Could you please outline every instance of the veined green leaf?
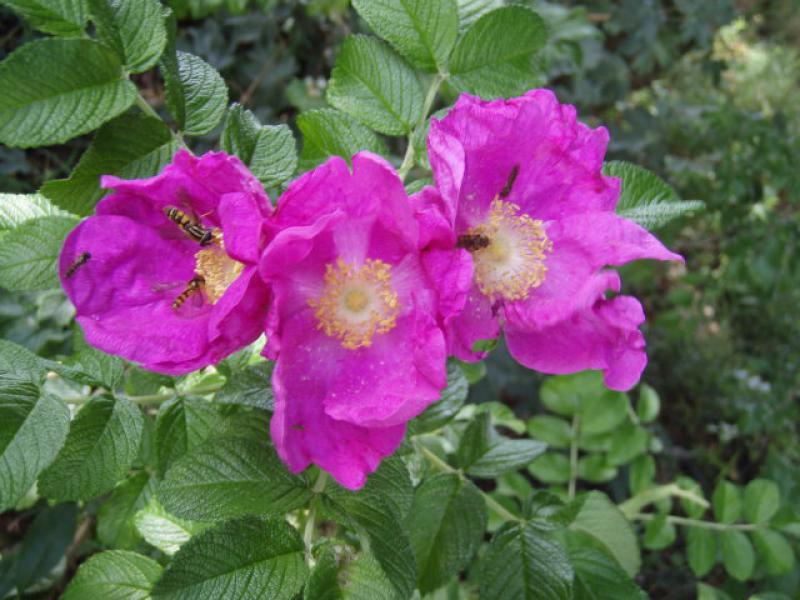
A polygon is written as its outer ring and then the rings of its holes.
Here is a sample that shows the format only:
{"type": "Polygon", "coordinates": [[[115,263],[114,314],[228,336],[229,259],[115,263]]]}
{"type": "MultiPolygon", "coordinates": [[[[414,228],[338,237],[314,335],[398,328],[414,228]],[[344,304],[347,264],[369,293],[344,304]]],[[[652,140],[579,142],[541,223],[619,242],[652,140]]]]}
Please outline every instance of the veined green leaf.
{"type": "MultiPolygon", "coordinates": [[[[171,75],[164,72],[168,107],[182,131],[188,135],[203,135],[213,130],[223,118],[228,99],[228,89],[223,79],[213,67],[198,56],[179,51],[175,55],[177,72],[171,75]]],[[[162,62],[169,64],[169,46],[162,62]]]]}
{"type": "Polygon", "coordinates": [[[87,15],[86,0],[3,0],[3,3],[16,12],[35,28],[46,33],[62,36],[80,36],[85,28],[87,15]]]}
{"type": "Polygon", "coordinates": [[[0,193],[0,235],[5,230],[13,229],[25,222],[46,216],[69,216],[65,212],[58,209],[46,198],[39,194],[10,194],[0,193]]]}
{"type": "Polygon", "coordinates": [[[368,150],[377,154],[384,154],[388,151],[382,139],[364,125],[340,111],[334,109],[326,108],[301,113],[297,119],[297,125],[303,135],[303,146],[301,154],[300,165],[301,169],[311,169],[332,155],[340,156],[348,160],[360,150],[368,150]]]}
{"type": "Polygon", "coordinates": [[[150,600],[150,590],[162,573],[162,567],[152,559],[133,552],[116,550],[96,554],[81,566],[65,592],[61,600],[97,600],[101,598],[111,600],[150,600]]]}
{"type": "Polygon", "coordinates": [[[141,539],[134,522],[134,515],[147,504],[154,492],[155,482],[148,473],[138,473],[124,481],[115,488],[108,500],[104,502],[98,513],[97,530],[98,539],[105,545],[112,548],[127,549],[134,549],[141,539]]]}
{"type": "Polygon", "coordinates": [[[133,2],[126,0],[89,0],[89,6],[92,19],[95,23],[99,38],[116,51],[121,61],[130,72],[137,73],[143,72],[155,66],[166,44],[166,32],[162,12],[162,7],[158,0],[137,0],[133,2]]]}

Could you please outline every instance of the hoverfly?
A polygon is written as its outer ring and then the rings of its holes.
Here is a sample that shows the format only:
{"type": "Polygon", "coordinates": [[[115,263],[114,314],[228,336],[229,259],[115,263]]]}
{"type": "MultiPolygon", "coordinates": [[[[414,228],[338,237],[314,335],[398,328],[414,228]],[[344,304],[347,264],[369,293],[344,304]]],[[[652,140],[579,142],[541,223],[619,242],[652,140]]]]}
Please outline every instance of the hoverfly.
{"type": "Polygon", "coordinates": [[[173,206],[165,206],[164,211],[166,216],[183,230],[186,234],[202,246],[208,245],[217,241],[218,235],[214,228],[208,228],[204,227],[184,212],[173,206]]]}
{"type": "Polygon", "coordinates": [[[203,278],[199,276],[196,276],[188,282],[186,287],[175,299],[172,304],[173,310],[178,310],[186,301],[191,295],[201,290],[202,287],[205,282],[203,278]]]}
{"type": "Polygon", "coordinates": [[[521,165],[517,164],[513,166],[509,176],[505,185],[499,194],[499,198],[506,198],[511,192],[516,179],[519,173],[520,167],[521,165]]]}
{"type": "Polygon", "coordinates": [[[88,252],[82,252],[77,258],[68,268],[65,273],[65,278],[69,278],[73,276],[78,269],[89,261],[92,255],[88,252]]]}

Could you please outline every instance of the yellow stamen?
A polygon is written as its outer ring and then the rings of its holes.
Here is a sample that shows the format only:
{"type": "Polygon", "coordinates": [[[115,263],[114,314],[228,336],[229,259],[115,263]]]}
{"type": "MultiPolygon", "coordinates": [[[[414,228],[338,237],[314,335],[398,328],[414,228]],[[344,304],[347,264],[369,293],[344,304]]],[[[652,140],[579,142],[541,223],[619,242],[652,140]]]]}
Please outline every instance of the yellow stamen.
{"type": "Polygon", "coordinates": [[[545,262],[546,254],[552,251],[552,243],[546,235],[542,221],[533,219],[528,215],[520,213],[520,207],[512,203],[503,201],[496,197],[491,204],[487,219],[481,224],[469,229],[467,234],[472,236],[483,235],[490,239],[488,246],[473,250],[475,265],[475,279],[480,291],[491,299],[521,300],[527,297],[532,289],[536,288],[544,282],[547,269],[545,262]]]}
{"type": "Polygon", "coordinates": [[[244,268],[244,264],[231,258],[225,251],[221,233],[215,233],[215,243],[210,246],[198,251],[195,256],[196,264],[195,273],[204,279],[204,292],[210,304],[215,304],[228,288],[238,277],[244,268]]]}
{"type": "Polygon", "coordinates": [[[324,278],[325,285],[322,297],[308,300],[318,321],[318,328],[322,330],[329,336],[338,338],[345,349],[354,349],[371,346],[373,335],[387,332],[395,327],[400,307],[398,297],[391,284],[391,265],[376,259],[367,259],[361,267],[356,267],[338,258],[336,263],[327,263],[324,278]]]}

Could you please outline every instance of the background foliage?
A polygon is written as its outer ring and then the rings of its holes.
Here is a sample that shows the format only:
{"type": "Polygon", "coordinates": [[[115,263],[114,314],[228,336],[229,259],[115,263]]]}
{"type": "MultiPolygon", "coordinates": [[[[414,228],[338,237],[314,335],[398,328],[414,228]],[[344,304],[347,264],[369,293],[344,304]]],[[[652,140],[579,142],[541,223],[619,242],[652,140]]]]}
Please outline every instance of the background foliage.
{"type": "Polygon", "coordinates": [[[0,593],[0,597],[237,598],[596,598],[794,598],[800,589],[797,564],[800,447],[797,443],[800,273],[796,190],[800,189],[800,113],[796,101],[800,76],[800,20],[793,0],[604,0],[573,2],[474,0],[447,2],[360,0],[171,0],[175,24],[155,1],[6,0],[0,3],[0,234],[0,593]],[[647,307],[650,363],[642,385],[629,395],[609,392],[590,374],[545,379],[514,364],[501,346],[478,366],[452,364],[444,398],[412,423],[407,443],[358,494],[347,493],[312,472],[290,477],[265,438],[272,398],[264,388],[270,368],[252,347],[201,373],[175,379],[148,373],[85,346],[52,267],[63,237],[101,198],[97,175],[145,176],[156,172],[183,142],[198,152],[220,147],[243,158],[274,196],[289,178],[330,156],[367,148],[393,158],[413,190],[427,179],[423,115],[447,107],[460,91],[511,96],[537,84],[550,86],[590,124],[611,129],[610,160],[636,162],[665,180],[618,161],[606,167],[626,180],[624,207],[688,258],[685,268],[649,264],[626,267],[623,280],[647,307]],[[79,119],[56,97],[69,97],[81,106],[79,119]]]}

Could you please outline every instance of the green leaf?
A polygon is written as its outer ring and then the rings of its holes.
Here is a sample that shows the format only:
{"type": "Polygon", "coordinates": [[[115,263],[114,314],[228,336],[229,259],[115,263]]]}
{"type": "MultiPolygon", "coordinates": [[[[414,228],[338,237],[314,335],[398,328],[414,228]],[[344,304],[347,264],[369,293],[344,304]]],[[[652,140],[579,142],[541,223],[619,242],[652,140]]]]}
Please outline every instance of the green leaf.
{"type": "Polygon", "coordinates": [[[569,480],[570,468],[570,463],[568,458],[563,454],[555,452],[547,452],[534,460],[528,467],[529,472],[540,481],[546,484],[561,484],[565,483],[569,480]]]}
{"type": "Polygon", "coordinates": [[[357,119],[376,131],[391,135],[404,135],[410,132],[422,118],[423,92],[415,73],[392,49],[377,39],[369,36],[355,35],[346,38],[333,69],[327,92],[327,99],[330,104],[357,119]]]}
{"type": "Polygon", "coordinates": [[[263,515],[284,513],[304,505],[312,495],[302,478],[291,475],[277,456],[273,448],[265,442],[239,438],[219,438],[212,443],[199,446],[174,463],[167,472],[157,491],[157,497],[167,511],[179,517],[201,521],[212,521],[250,514],[263,515]]]}
{"type": "Polygon", "coordinates": [[[156,419],[155,432],[155,438],[158,474],[162,477],[173,463],[189,451],[199,446],[221,427],[223,419],[214,405],[205,400],[197,398],[175,398],[163,404],[160,408],[156,419]]]}
{"type": "Polygon", "coordinates": [[[641,455],[631,463],[629,471],[629,484],[631,495],[635,495],[652,485],[655,479],[656,469],[655,461],[653,457],[649,455],[641,455]]]}
{"type": "Polygon", "coordinates": [[[458,8],[456,0],[439,0],[432,2],[425,0],[354,0],[353,4],[358,13],[369,25],[375,33],[386,40],[414,66],[429,71],[446,71],[447,60],[458,36],[458,8]]]}
{"type": "Polygon", "coordinates": [[[12,508],[22,499],[35,482],[38,475],[55,458],[66,438],[69,427],[69,410],[58,398],[46,394],[41,396],[37,387],[30,383],[3,384],[4,376],[0,373],[0,513],[12,508]]]}
{"type": "Polygon", "coordinates": [[[2,390],[2,386],[26,383],[37,386],[43,382],[48,365],[47,361],[40,358],[29,350],[12,342],[0,339],[0,394],[2,390]]]}
{"type": "Polygon", "coordinates": [[[370,475],[364,487],[356,494],[367,502],[369,496],[379,496],[396,517],[398,521],[404,521],[410,512],[415,494],[409,471],[402,458],[395,454],[382,461],[378,469],[370,475]]]}
{"type": "Polygon", "coordinates": [[[321,554],[314,568],[304,591],[303,600],[396,600],[400,598],[376,560],[370,553],[363,550],[353,560],[346,563],[341,574],[336,556],[332,548],[326,547],[321,554]]]}
{"type": "Polygon", "coordinates": [[[167,512],[153,496],[146,506],[136,513],[134,520],[135,527],[139,535],[148,543],[169,556],[174,555],[192,536],[206,528],[206,525],[181,519],[167,512]]]}
{"type": "Polygon", "coordinates": [[[702,583],[697,583],[697,600],[733,600],[728,594],[723,591],[702,583]]]}
{"type": "Polygon", "coordinates": [[[10,291],[32,291],[50,289],[58,286],[57,260],[65,237],[78,223],[76,218],[61,216],[47,216],[25,222],[13,230],[4,235],[0,249],[0,279],[4,288],[10,291]]]}
{"type": "Polygon", "coordinates": [[[0,97],[0,143],[13,147],[30,147],[63,143],[72,138],[89,132],[126,110],[134,101],[137,89],[129,80],[123,79],[121,66],[115,54],[102,44],[86,39],[58,39],[50,38],[37,40],[24,45],[9,55],[0,65],[0,87],[4,92],[0,97]]]}
{"type": "Polygon", "coordinates": [[[667,516],[662,514],[657,516],[646,524],[644,539],[644,546],[651,550],[662,550],[673,544],[677,536],[676,528],[672,523],[668,521],[667,516]]]}
{"type": "MultiPolygon", "coordinates": [[[[223,79],[214,68],[198,56],[179,51],[176,53],[177,73],[175,77],[165,75],[166,99],[172,115],[181,130],[188,135],[201,135],[211,132],[223,118],[228,99],[228,89],[223,79]]],[[[164,61],[168,61],[169,49],[165,53],[164,61]]]]}
{"type": "MultiPolygon", "coordinates": [[[[681,498],[680,503],[682,508],[688,517],[697,519],[702,518],[706,511],[706,507],[688,498],[681,498]]],[[[687,476],[682,475],[677,478],[676,483],[682,490],[690,492],[696,496],[704,498],[704,491],[698,482],[687,476]]]]}
{"type": "Polygon", "coordinates": [[[217,600],[221,598],[268,598],[272,600],[290,600],[301,591],[307,577],[307,568],[303,557],[304,545],[297,531],[282,519],[267,520],[249,517],[223,523],[215,528],[204,531],[187,542],[174,557],[153,589],[152,596],[154,600],[217,600]]]}
{"type": "Polygon", "coordinates": [[[608,464],[612,466],[620,466],[628,463],[638,456],[646,452],[650,436],[646,430],[629,422],[623,425],[613,432],[611,444],[607,457],[608,464]]]}
{"type": "Polygon", "coordinates": [[[253,113],[234,103],[228,111],[220,142],[223,150],[240,158],[266,187],[273,187],[289,179],[295,171],[298,160],[295,140],[291,130],[287,125],[262,126],[253,113]]]}
{"type": "Polygon", "coordinates": [[[506,524],[496,533],[480,563],[480,600],[506,600],[511,598],[523,600],[555,600],[572,598],[572,582],[574,574],[564,548],[530,523],[519,522],[506,524]]]}
{"type": "Polygon", "coordinates": [[[717,521],[721,523],[728,524],[734,523],[739,519],[741,512],[742,502],[740,489],[732,483],[723,480],[718,483],[713,494],[712,501],[715,516],[717,521]]]}
{"type": "Polygon", "coordinates": [[[486,507],[478,489],[471,483],[454,474],[441,474],[426,480],[417,488],[407,524],[418,567],[418,586],[421,592],[427,593],[445,584],[469,564],[481,543],[486,527],[486,507]]]}
{"type": "Polygon", "coordinates": [[[755,556],[753,547],[747,536],[743,532],[736,530],[728,530],[720,532],[720,538],[723,562],[725,569],[730,576],[739,581],[745,581],[751,577],[753,573],[755,565],[755,556]]]}
{"type": "Polygon", "coordinates": [[[594,454],[581,457],[578,462],[578,475],[580,479],[594,483],[602,483],[610,481],[616,477],[618,473],[618,469],[608,463],[607,458],[600,454],[594,454]]]}
{"type": "Polygon", "coordinates": [[[78,36],[82,34],[86,24],[87,13],[85,0],[2,0],[4,4],[19,14],[33,27],[43,32],[61,36],[78,36]]]}
{"type": "Polygon", "coordinates": [[[54,461],[39,477],[39,491],[44,497],[62,500],[88,500],[110,490],[123,477],[135,460],[140,446],[143,426],[143,417],[139,408],[126,399],[116,399],[104,396],[94,398],[79,411],[72,424],[64,446],[54,461]]]}
{"type": "Polygon", "coordinates": [[[154,480],[146,473],[138,473],[123,482],[116,487],[107,501],[103,503],[98,514],[97,527],[97,536],[101,543],[109,547],[123,549],[134,549],[141,539],[135,527],[134,518],[135,514],[147,504],[155,489],[154,480]]]}
{"type": "Polygon", "coordinates": [[[90,346],[85,342],[82,331],[76,326],[73,341],[75,352],[64,361],[65,366],[61,368],[53,367],[57,372],[63,376],[88,385],[102,386],[112,391],[121,386],[124,375],[124,362],[121,358],[107,354],[90,346]]]}
{"type": "Polygon", "coordinates": [[[270,381],[274,364],[266,362],[261,362],[247,366],[226,381],[225,385],[217,392],[214,399],[216,403],[250,406],[267,410],[273,410],[274,398],[270,381]]]}
{"type": "MultiPolygon", "coordinates": [[[[19,552],[13,556],[14,563],[11,577],[13,581],[12,586],[22,592],[51,572],[63,558],[66,551],[72,542],[76,526],[77,509],[74,504],[69,503],[41,510],[27,529],[19,552]]],[[[4,583],[0,583],[1,589],[4,583]]]]}
{"type": "Polygon", "coordinates": [[[450,84],[459,91],[466,91],[486,98],[518,95],[530,88],[539,79],[533,65],[533,57],[545,44],[547,37],[545,23],[536,13],[522,6],[507,6],[487,13],[477,20],[458,41],[450,59],[450,84]]]}
{"type": "Polygon", "coordinates": [[[689,564],[696,577],[701,578],[708,574],[716,562],[717,558],[717,537],[715,533],[709,529],[697,527],[688,527],[686,533],[686,541],[687,547],[686,551],[689,564]]]}
{"type": "Polygon", "coordinates": [[[168,128],[162,121],[139,112],[125,113],[101,127],[69,178],[48,181],[41,187],[41,193],[57,205],[75,214],[86,216],[92,214],[97,203],[108,191],[100,188],[100,176],[108,174],[128,179],[154,176],[171,160],[179,146],[168,128]]]}
{"type": "Polygon", "coordinates": [[[602,543],[631,577],[636,575],[641,565],[641,559],[636,536],[630,523],[619,509],[603,494],[599,492],[591,492],[577,499],[570,508],[574,516],[569,526],[569,530],[582,531],[591,535],[602,543]]]}
{"type": "Polygon", "coordinates": [[[366,536],[371,551],[399,597],[404,600],[411,596],[416,586],[417,575],[413,551],[408,535],[398,515],[397,509],[380,494],[359,492],[355,494],[329,485],[326,489],[323,498],[326,508],[362,536],[366,536]]]}
{"type": "Polygon", "coordinates": [[[766,523],[775,515],[780,507],[780,492],[776,483],[766,479],[756,479],[749,482],[746,487],[744,493],[744,517],[747,522],[752,523],[766,523]]]}
{"type": "Polygon", "coordinates": [[[157,0],[139,0],[132,2],[125,0],[89,0],[90,13],[95,24],[98,38],[116,51],[121,61],[131,73],[141,73],[156,65],[165,47],[167,34],[164,24],[161,3],[157,0]]]}
{"type": "Polygon", "coordinates": [[[642,423],[651,423],[656,419],[660,411],[660,399],[656,391],[651,387],[646,384],[641,384],[639,392],[639,397],[637,405],[637,416],[642,423]]]}
{"type": "Polygon", "coordinates": [[[639,166],[622,161],[612,161],[605,164],[603,169],[604,175],[621,178],[622,182],[622,192],[616,210],[619,215],[631,220],[650,230],[660,228],[669,222],[686,214],[703,209],[705,205],[701,200],[682,201],[675,190],[655,174],[639,166]]]}
{"type": "Polygon", "coordinates": [[[353,155],[362,150],[367,150],[377,154],[387,154],[386,145],[374,132],[346,114],[335,109],[325,108],[301,113],[297,119],[297,125],[303,135],[303,145],[300,161],[300,169],[310,169],[332,156],[341,156],[349,161],[353,155]]]}
{"type": "Polygon", "coordinates": [[[777,576],[786,574],[791,572],[795,562],[794,552],[791,545],[783,535],[779,532],[767,529],[759,529],[752,533],[753,539],[758,556],[765,566],[768,574],[772,576],[777,576]]]}
{"type": "Polygon", "coordinates": [[[55,207],[48,199],[39,194],[12,194],[0,193],[0,236],[4,230],[13,229],[26,222],[46,216],[67,216],[64,212],[55,207]]]}
{"type": "Polygon", "coordinates": [[[531,419],[528,423],[528,431],[530,436],[546,443],[555,448],[566,448],[570,446],[572,435],[570,424],[560,418],[547,415],[539,415],[531,419]]]}
{"type": "Polygon", "coordinates": [[[107,551],[93,556],[86,562],[82,564],[63,596],[61,600],[97,600],[101,598],[108,600],[150,600],[150,590],[162,573],[162,568],[156,561],[137,553],[126,551],[107,551]]]}
{"type": "Polygon", "coordinates": [[[503,0],[457,0],[458,8],[459,23],[462,30],[467,29],[473,23],[485,14],[504,5],[503,0]]]}
{"type": "Polygon", "coordinates": [[[567,530],[566,537],[568,557],[575,573],[574,590],[574,600],[604,600],[608,599],[645,600],[647,597],[609,552],[607,548],[595,538],[583,532],[567,530]]]}
{"type": "Polygon", "coordinates": [[[430,406],[411,423],[414,433],[424,433],[433,431],[440,428],[449,422],[463,406],[469,392],[469,385],[461,367],[456,362],[449,362],[447,368],[447,386],[442,392],[440,399],[430,406]]]}
{"type": "Polygon", "coordinates": [[[493,478],[504,473],[516,470],[527,465],[543,454],[547,448],[546,444],[538,441],[527,439],[510,439],[497,436],[485,453],[467,468],[467,473],[475,477],[484,478],[493,478]]]}

